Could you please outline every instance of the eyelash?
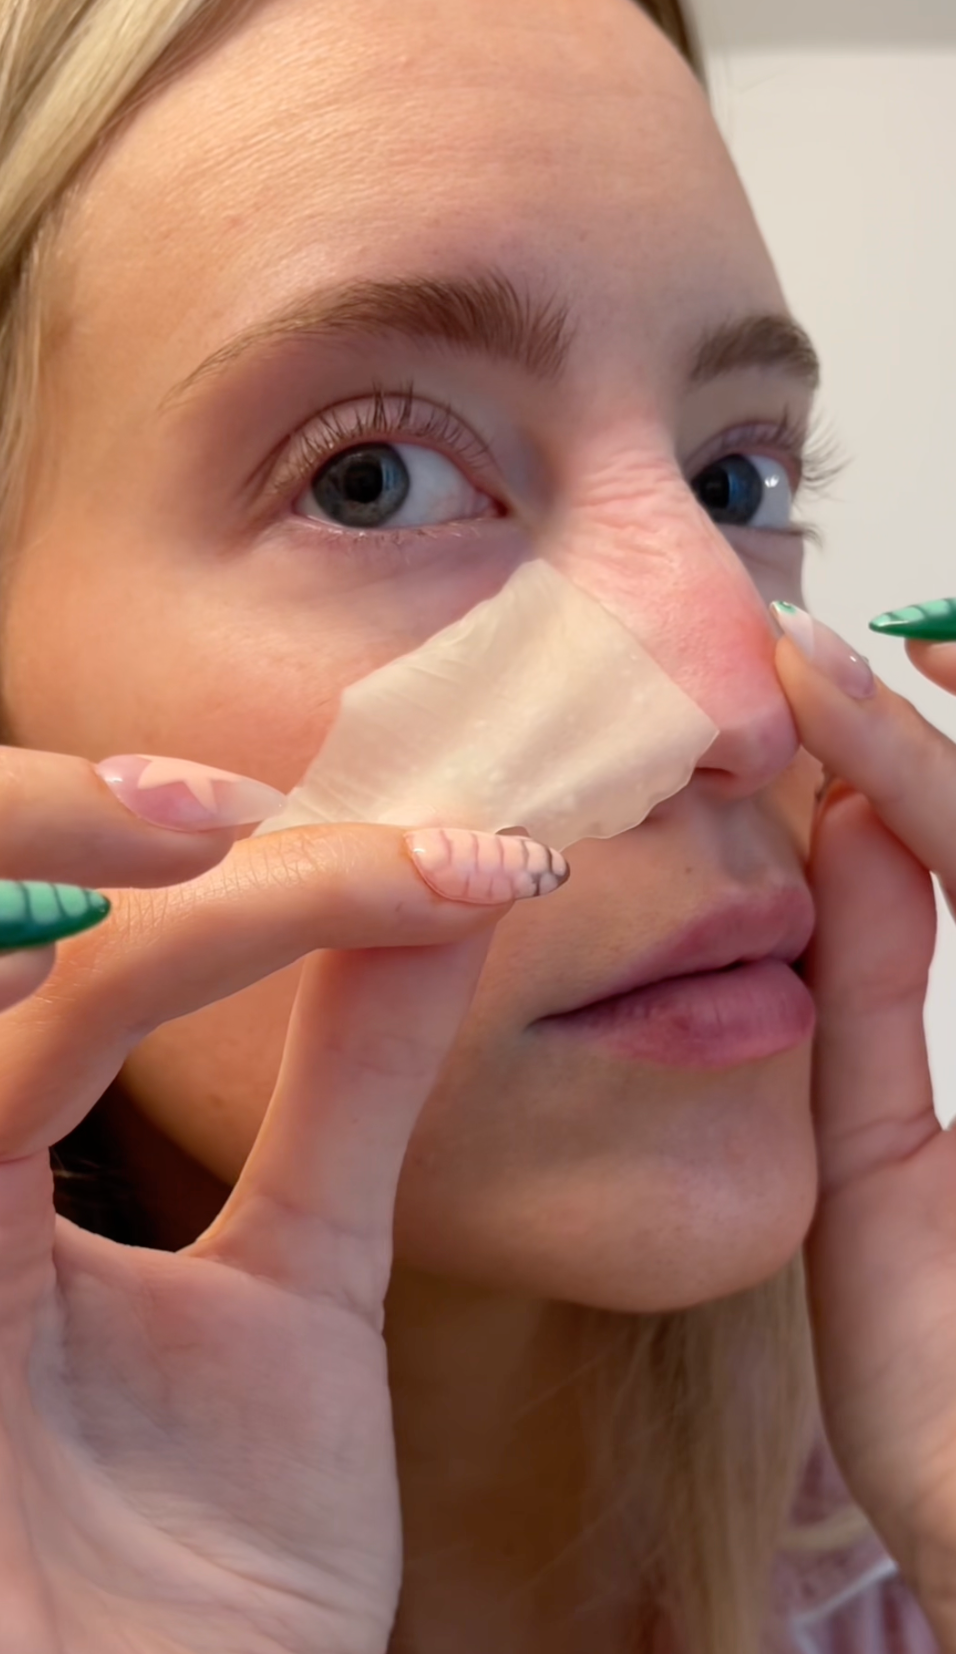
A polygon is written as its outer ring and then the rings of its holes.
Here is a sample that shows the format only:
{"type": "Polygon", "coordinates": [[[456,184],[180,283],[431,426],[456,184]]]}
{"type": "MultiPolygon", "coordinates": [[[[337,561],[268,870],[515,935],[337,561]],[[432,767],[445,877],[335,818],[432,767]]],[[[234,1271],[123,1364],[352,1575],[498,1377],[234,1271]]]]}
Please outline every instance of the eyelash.
{"type": "MultiPolygon", "coordinates": [[[[433,444],[461,462],[470,471],[480,471],[492,465],[490,446],[464,427],[451,405],[438,400],[421,401],[412,382],[391,393],[374,384],[365,406],[348,408],[344,414],[336,407],[296,435],[269,485],[270,494],[282,496],[305,485],[320,467],[338,454],[370,440],[385,443],[411,438],[420,445],[433,444]]],[[[350,529],[350,535],[363,532],[350,529]]]]}
{"type": "MultiPolygon", "coordinates": [[[[299,492],[317,471],[337,454],[368,441],[393,442],[403,438],[437,446],[462,463],[468,471],[481,473],[492,465],[491,447],[463,425],[451,404],[432,399],[422,402],[412,381],[392,393],[375,383],[363,406],[332,410],[293,436],[267,488],[272,499],[299,492]]],[[[792,458],[796,473],[794,497],[823,497],[846,467],[847,459],[833,433],[813,428],[808,433],[789,408],[774,425],[753,425],[736,428],[720,439],[718,448],[694,474],[748,447],[771,448],[792,458]]],[[[773,532],[818,543],[822,537],[816,524],[797,519],[787,527],[773,532]]],[[[347,530],[350,537],[390,532],[347,530]]],[[[402,533],[434,533],[426,528],[402,533]]]]}

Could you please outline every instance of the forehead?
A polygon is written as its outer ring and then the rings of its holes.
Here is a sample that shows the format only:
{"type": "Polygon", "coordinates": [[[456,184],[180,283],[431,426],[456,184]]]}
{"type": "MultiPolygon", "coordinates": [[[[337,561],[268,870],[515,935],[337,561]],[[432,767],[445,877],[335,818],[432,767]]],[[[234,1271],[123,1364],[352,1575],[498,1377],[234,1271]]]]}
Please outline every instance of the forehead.
{"type": "Polygon", "coordinates": [[[631,0],[384,0],[271,0],[141,109],[109,151],[65,226],[72,309],[80,308],[87,333],[128,325],[183,358],[256,319],[266,294],[271,308],[310,285],[380,278],[480,259],[569,290],[598,284],[605,307],[628,306],[636,324],[652,338],[680,305],[713,309],[724,285],[737,307],[775,300],[779,291],[736,176],[692,73],[631,0]]]}

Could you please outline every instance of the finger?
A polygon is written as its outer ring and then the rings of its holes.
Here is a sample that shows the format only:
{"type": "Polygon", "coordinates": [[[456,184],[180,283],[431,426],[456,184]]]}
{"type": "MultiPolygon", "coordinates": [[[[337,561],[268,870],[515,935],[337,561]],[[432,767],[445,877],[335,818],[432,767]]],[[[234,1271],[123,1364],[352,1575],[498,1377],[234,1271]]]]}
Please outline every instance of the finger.
{"type": "Polygon", "coordinates": [[[115,1077],[129,1052],[151,1029],[239,991],[316,950],[437,945],[463,939],[481,929],[491,908],[501,917],[517,897],[548,893],[568,876],[564,860],[533,841],[463,833],[444,835],[454,852],[446,866],[424,852],[434,843],[434,834],[405,835],[399,828],[351,825],[299,828],[238,842],[219,865],[191,882],[155,892],[110,891],[114,911],[107,923],[63,946],[53,975],[33,997],[6,1014],[0,1050],[0,1158],[43,1148],[71,1131],[115,1077]]]}
{"type": "Polygon", "coordinates": [[[818,1013],[813,1102],[820,1167],[820,1199],[806,1244],[807,1283],[817,1375],[829,1435],[859,1499],[898,1555],[912,1554],[912,1514],[924,1504],[928,1482],[935,1489],[940,1447],[951,1440],[952,1339],[947,1336],[954,1250],[953,1191],[956,1181],[956,1135],[941,1130],[934,1112],[923,1025],[923,1007],[936,927],[931,877],[885,827],[865,799],[845,792],[826,806],[817,832],[810,870],[820,918],[807,969],[818,1013]]]}
{"type": "Polygon", "coordinates": [[[56,952],[53,946],[24,949],[20,951],[0,953],[0,1010],[6,1010],[21,1002],[37,991],[51,974],[56,962],[56,952]]]}
{"type": "Polygon", "coordinates": [[[484,929],[464,940],[429,948],[404,948],[324,953],[308,959],[297,995],[280,1073],[262,1128],[234,1190],[211,1228],[188,1250],[215,1257],[302,1293],[335,1295],[379,1322],[391,1264],[395,1193],[409,1138],[470,1005],[493,931],[486,918],[484,929]]]}
{"type": "Polygon", "coordinates": [[[814,1095],[823,1194],[830,1193],[888,1161],[904,1158],[937,1130],[923,1029],[923,1008],[935,937],[936,914],[931,880],[921,864],[887,831],[865,799],[844,789],[832,794],[818,821],[809,872],[818,910],[817,927],[805,971],[817,1008],[814,1095]]]}
{"type": "Polygon", "coordinates": [[[776,666],[803,744],[833,775],[840,776],[869,798],[882,820],[925,866],[938,874],[946,885],[956,886],[956,745],[926,721],[909,702],[876,680],[874,694],[860,700],[847,693],[786,637],[777,646],[776,666]]]}
{"type": "Polygon", "coordinates": [[[282,802],[281,794],[256,782],[179,760],[132,757],[104,763],[115,784],[111,787],[85,758],[0,746],[0,872],[9,879],[50,881],[85,886],[123,886],[156,887],[190,880],[220,861],[234,841],[237,826],[264,818],[282,802]]]}
{"type": "Polygon", "coordinates": [[[905,646],[907,656],[918,671],[929,680],[950,693],[956,693],[956,648],[953,644],[929,643],[910,641],[905,646]]]}

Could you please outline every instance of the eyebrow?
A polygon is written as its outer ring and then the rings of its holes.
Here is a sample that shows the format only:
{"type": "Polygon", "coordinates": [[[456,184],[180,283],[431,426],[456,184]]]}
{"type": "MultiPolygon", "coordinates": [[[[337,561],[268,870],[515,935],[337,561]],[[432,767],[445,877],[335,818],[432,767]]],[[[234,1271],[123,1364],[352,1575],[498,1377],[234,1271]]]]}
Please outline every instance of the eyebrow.
{"type": "Polygon", "coordinates": [[[519,291],[507,276],[491,269],[473,276],[429,279],[414,277],[385,281],[362,281],[324,290],[249,328],[215,352],[164,398],[163,408],[189,395],[200,384],[219,375],[245,355],[287,339],[328,341],[365,335],[403,337],[515,363],[532,377],[551,382],[561,376],[572,342],[567,308],[558,301],[539,301],[519,291]]]}
{"type": "Polygon", "coordinates": [[[775,367],[783,370],[813,391],[819,387],[822,365],[807,332],[786,313],[753,314],[723,325],[701,337],[692,359],[689,377],[691,383],[697,385],[707,383],[731,373],[757,367],[775,367]]]}
{"type": "MultiPolygon", "coordinates": [[[[326,342],[365,336],[398,337],[515,363],[531,377],[550,383],[560,379],[575,339],[568,306],[556,298],[542,299],[520,290],[507,275],[493,269],[468,276],[440,278],[408,277],[385,281],[359,281],[311,294],[249,328],[219,348],[167,394],[161,405],[162,412],[188,399],[205,384],[219,380],[240,360],[288,340],[326,342]]],[[[710,330],[697,342],[688,370],[688,382],[697,386],[748,368],[777,367],[816,390],[820,374],[819,362],[807,333],[787,314],[753,314],[710,330]]]]}

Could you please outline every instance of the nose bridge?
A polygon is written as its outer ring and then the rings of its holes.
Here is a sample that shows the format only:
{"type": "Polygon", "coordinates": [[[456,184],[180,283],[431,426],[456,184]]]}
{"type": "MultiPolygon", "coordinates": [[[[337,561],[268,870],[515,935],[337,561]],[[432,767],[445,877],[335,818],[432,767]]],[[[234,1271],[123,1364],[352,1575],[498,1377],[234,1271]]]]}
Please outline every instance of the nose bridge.
{"type": "Polygon", "coordinates": [[[684,503],[673,504],[655,526],[653,515],[642,510],[639,521],[627,524],[579,523],[552,559],[556,567],[599,600],[638,636],[658,664],[708,714],[721,733],[701,761],[701,770],[720,774],[725,786],[744,794],[764,787],[791,762],[799,747],[797,732],[773,665],[774,633],[769,614],[735,551],[688,494],[684,503]]]}

